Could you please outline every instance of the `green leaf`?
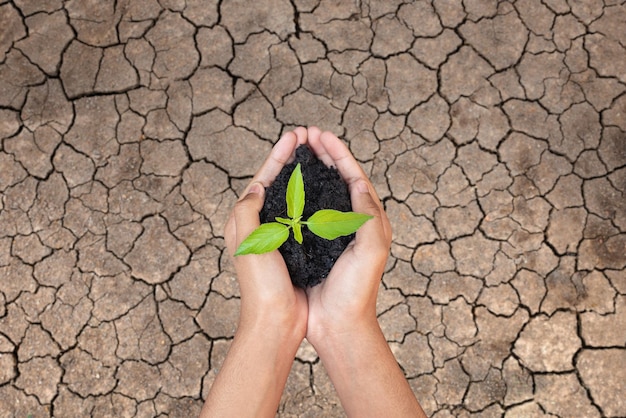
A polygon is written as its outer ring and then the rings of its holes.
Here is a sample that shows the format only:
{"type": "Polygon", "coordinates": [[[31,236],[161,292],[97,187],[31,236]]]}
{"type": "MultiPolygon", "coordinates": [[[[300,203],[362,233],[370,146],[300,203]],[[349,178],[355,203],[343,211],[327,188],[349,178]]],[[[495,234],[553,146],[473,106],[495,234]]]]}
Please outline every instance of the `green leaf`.
{"type": "Polygon", "coordinates": [[[302,232],[301,230],[301,226],[302,226],[300,222],[297,222],[292,225],[293,229],[294,235],[295,240],[300,244],[302,244],[303,240],[302,232]]]}
{"type": "Polygon", "coordinates": [[[330,240],[343,236],[349,235],[355,232],[368,220],[372,218],[372,216],[365,214],[353,212],[345,212],[329,209],[316,211],[305,223],[310,231],[320,237],[330,240]]]}
{"type": "Polygon", "coordinates": [[[279,217],[276,217],[275,220],[280,223],[290,226],[293,223],[291,219],[279,217]]]}
{"type": "Polygon", "coordinates": [[[235,253],[235,256],[250,254],[261,254],[273,251],[280,247],[289,237],[289,227],[279,223],[274,222],[262,224],[256,229],[240,244],[235,253]]]}
{"type": "Polygon", "coordinates": [[[288,216],[293,219],[299,218],[303,212],[305,201],[304,183],[303,180],[300,163],[298,163],[291,175],[288,183],[286,195],[287,213],[288,216]]]}

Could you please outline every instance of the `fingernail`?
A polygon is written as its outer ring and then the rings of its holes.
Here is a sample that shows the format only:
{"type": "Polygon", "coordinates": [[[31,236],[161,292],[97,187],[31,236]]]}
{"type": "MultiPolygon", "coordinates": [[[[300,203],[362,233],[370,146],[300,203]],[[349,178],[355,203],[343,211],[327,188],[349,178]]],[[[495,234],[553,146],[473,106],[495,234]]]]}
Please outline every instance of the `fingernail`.
{"type": "Polygon", "coordinates": [[[356,188],[359,193],[369,193],[369,189],[367,183],[363,180],[359,180],[356,185],[356,188]]]}
{"type": "Polygon", "coordinates": [[[248,194],[260,194],[262,191],[262,185],[258,182],[254,182],[250,187],[248,191],[248,194]]]}

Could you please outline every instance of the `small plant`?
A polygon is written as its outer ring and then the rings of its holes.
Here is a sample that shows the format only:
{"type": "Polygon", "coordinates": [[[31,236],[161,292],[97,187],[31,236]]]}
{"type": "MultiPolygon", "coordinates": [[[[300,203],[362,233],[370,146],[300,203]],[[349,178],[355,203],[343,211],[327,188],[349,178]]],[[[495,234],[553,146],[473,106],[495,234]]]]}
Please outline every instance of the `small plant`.
{"type": "Polygon", "coordinates": [[[333,240],[341,236],[349,235],[357,231],[366,221],[373,217],[369,215],[353,212],[343,212],[331,209],[323,209],[316,212],[305,221],[301,220],[305,203],[305,196],[304,185],[300,163],[298,163],[291,175],[287,187],[286,196],[287,214],[288,218],[276,217],[276,221],[263,224],[253,231],[239,246],[235,252],[235,256],[250,254],[260,254],[273,251],[278,248],[288,239],[290,229],[293,229],[294,239],[301,245],[303,241],[302,225],[306,225],[311,232],[320,237],[329,240],[333,240]]]}

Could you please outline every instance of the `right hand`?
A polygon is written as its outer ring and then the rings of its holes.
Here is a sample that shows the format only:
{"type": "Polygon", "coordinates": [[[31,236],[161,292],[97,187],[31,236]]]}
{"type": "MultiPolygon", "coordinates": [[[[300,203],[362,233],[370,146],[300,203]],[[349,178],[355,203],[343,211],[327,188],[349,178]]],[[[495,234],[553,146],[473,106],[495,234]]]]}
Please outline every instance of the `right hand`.
{"type": "MultiPolygon", "coordinates": [[[[241,310],[238,331],[245,332],[256,327],[282,331],[295,334],[298,345],[304,337],[307,321],[307,298],[302,289],[294,288],[283,258],[277,250],[264,254],[250,254],[233,258],[233,263],[237,273],[241,297],[241,310]]],[[[255,175],[251,182],[233,208],[225,228],[225,242],[231,257],[242,241],[256,228],[260,225],[259,213],[264,203],[264,188],[269,187],[283,167],[294,158],[295,149],[306,141],[306,129],[298,128],[292,132],[288,132],[276,143],[266,161],[255,175]]]]}

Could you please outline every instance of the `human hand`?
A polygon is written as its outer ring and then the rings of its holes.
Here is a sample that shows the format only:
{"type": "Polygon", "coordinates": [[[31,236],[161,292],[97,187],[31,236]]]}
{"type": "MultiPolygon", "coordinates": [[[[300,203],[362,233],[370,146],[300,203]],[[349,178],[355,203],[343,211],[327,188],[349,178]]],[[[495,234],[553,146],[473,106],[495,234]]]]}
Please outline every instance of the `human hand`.
{"type": "Polygon", "coordinates": [[[370,182],[345,145],[331,133],[322,133],[316,128],[299,128],[287,134],[276,144],[270,156],[236,205],[226,227],[226,242],[231,256],[243,239],[259,225],[259,212],[263,204],[263,187],[268,186],[292,156],[297,145],[307,143],[318,157],[328,165],[335,165],[349,187],[353,210],[374,216],[357,231],[355,240],[346,248],[323,283],[305,291],[293,287],[282,256],[276,251],[266,254],[237,257],[234,262],[239,279],[241,296],[241,311],[240,324],[228,354],[205,403],[201,416],[274,416],[298,346],[305,335],[317,350],[348,414],[352,416],[372,416],[425,417],[385,340],[376,318],[376,296],[391,242],[390,224],[370,182]]]}
{"type": "MultiPolygon", "coordinates": [[[[241,298],[241,307],[239,329],[246,330],[250,327],[267,327],[292,333],[298,345],[304,337],[307,318],[307,305],[306,296],[301,289],[294,288],[282,256],[277,250],[266,254],[252,254],[234,257],[234,264],[239,282],[241,298]]],[[[292,132],[288,132],[276,143],[269,156],[243,193],[231,213],[225,229],[226,245],[231,256],[242,241],[256,228],[260,225],[259,214],[264,202],[264,188],[270,185],[284,166],[292,159],[297,146],[306,142],[306,128],[298,128],[292,132]]]]}
{"type": "MultiPolygon", "coordinates": [[[[276,251],[259,255],[251,254],[233,258],[240,288],[241,304],[239,324],[228,353],[210,390],[200,417],[229,416],[274,416],[276,411],[298,347],[305,336],[307,321],[307,298],[302,289],[294,289],[282,256],[276,251]]],[[[231,257],[241,242],[260,224],[259,214],[264,202],[264,187],[268,187],[286,163],[292,158],[297,145],[306,142],[306,130],[302,128],[283,135],[271,151],[270,155],[234,207],[225,228],[225,241],[231,257]]]]}
{"type": "Polygon", "coordinates": [[[357,231],[355,240],[351,242],[332,268],[327,278],[319,285],[307,290],[309,310],[308,318],[307,339],[317,348],[319,343],[323,342],[329,333],[352,331],[359,332],[359,327],[378,327],[376,316],[376,300],[380,282],[389,252],[392,237],[390,224],[373,186],[360,166],[344,143],[330,132],[321,133],[318,128],[309,128],[307,134],[308,145],[327,166],[335,166],[348,186],[354,211],[374,216],[357,231]]]}
{"type": "MultiPolygon", "coordinates": [[[[239,324],[228,353],[210,390],[201,413],[200,417],[229,416],[274,416],[276,411],[298,347],[305,336],[307,321],[307,298],[302,290],[294,288],[282,256],[276,251],[259,255],[253,254],[235,257],[233,261],[240,287],[241,303],[239,324]]],[[[264,202],[264,188],[270,185],[286,163],[292,158],[297,145],[306,142],[306,130],[302,128],[286,134],[275,145],[267,159],[235,205],[225,227],[225,239],[227,248],[232,258],[237,247],[260,223],[259,214],[264,202]]]]}
{"type": "Polygon", "coordinates": [[[307,142],[316,155],[328,166],[335,165],[349,188],[353,210],[374,216],[356,232],[356,236],[335,263],[328,276],[320,285],[307,289],[308,307],[307,339],[315,348],[336,390],[348,416],[371,417],[413,417],[426,418],[390,349],[377,320],[376,313],[376,300],[380,282],[389,252],[392,237],[390,223],[371,183],[346,146],[334,135],[328,132],[322,133],[316,128],[308,128],[307,142]]]}

